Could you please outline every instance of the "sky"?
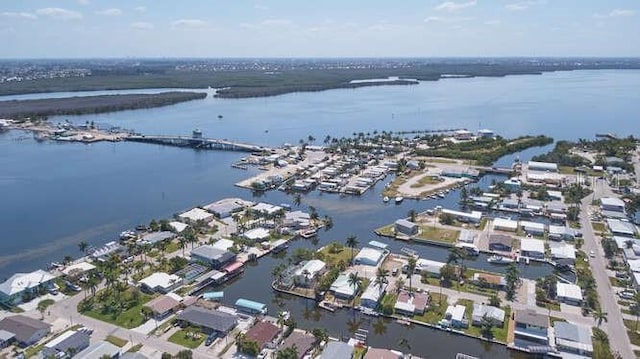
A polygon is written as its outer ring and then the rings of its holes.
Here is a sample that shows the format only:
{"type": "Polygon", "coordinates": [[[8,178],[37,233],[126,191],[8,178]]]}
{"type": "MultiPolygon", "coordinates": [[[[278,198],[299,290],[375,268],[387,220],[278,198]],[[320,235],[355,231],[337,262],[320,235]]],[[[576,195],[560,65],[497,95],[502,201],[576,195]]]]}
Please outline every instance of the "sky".
{"type": "Polygon", "coordinates": [[[0,42],[2,46],[1,58],[161,57],[401,57],[554,56],[640,57],[640,0],[632,0],[314,0],[18,0],[2,0],[0,4],[0,42]]]}

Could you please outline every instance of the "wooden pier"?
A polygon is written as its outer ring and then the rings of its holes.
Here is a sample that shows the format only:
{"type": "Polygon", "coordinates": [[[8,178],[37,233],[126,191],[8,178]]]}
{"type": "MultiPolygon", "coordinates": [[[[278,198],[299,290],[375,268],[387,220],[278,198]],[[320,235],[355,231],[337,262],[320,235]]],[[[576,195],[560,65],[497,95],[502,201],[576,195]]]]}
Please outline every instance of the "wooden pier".
{"type": "Polygon", "coordinates": [[[226,140],[214,139],[196,136],[194,132],[194,136],[171,136],[155,135],[151,136],[147,135],[132,135],[123,139],[127,141],[147,143],[151,143],[170,146],[196,148],[194,149],[213,150],[238,151],[247,152],[258,152],[271,151],[271,148],[257,145],[226,140]]]}

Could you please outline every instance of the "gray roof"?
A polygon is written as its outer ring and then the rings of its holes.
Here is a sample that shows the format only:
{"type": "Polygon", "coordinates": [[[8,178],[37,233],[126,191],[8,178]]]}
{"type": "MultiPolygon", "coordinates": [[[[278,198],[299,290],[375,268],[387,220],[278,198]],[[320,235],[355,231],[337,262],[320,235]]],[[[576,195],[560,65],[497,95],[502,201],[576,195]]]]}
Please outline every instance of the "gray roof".
{"type": "Polygon", "coordinates": [[[232,256],[233,253],[215,247],[211,245],[203,245],[192,250],[191,254],[194,255],[211,260],[223,261],[226,256],[232,256]]]}
{"type": "Polygon", "coordinates": [[[196,306],[187,307],[182,313],[179,314],[178,319],[182,320],[220,332],[227,333],[237,325],[237,317],[228,313],[215,310],[211,310],[196,306]]]}
{"type": "Polygon", "coordinates": [[[475,320],[479,320],[486,315],[489,318],[494,319],[500,322],[504,322],[505,311],[499,308],[487,305],[481,304],[474,304],[473,309],[472,318],[475,320]]]}
{"type": "Polygon", "coordinates": [[[100,341],[93,343],[79,353],[74,356],[74,359],[91,359],[100,358],[105,355],[112,357],[116,354],[120,352],[120,348],[112,344],[105,341],[100,341]]]}
{"type": "Polygon", "coordinates": [[[522,310],[516,311],[515,315],[515,319],[516,323],[520,323],[540,327],[545,328],[549,328],[549,317],[546,315],[537,313],[533,310],[526,309],[528,310],[522,310]]]}
{"type": "Polygon", "coordinates": [[[489,241],[488,239],[489,244],[498,244],[496,243],[502,244],[506,246],[512,247],[513,245],[513,238],[507,235],[497,234],[493,234],[489,236],[489,241]]]}
{"type": "Polygon", "coordinates": [[[52,355],[49,353],[62,352],[67,352],[71,348],[76,349],[76,352],[85,348],[89,345],[90,341],[90,336],[86,332],[76,331],[71,334],[66,334],[67,332],[64,333],[45,344],[45,346],[43,349],[43,353],[46,353],[45,356],[52,355]]]}
{"type": "Polygon", "coordinates": [[[313,335],[298,331],[293,331],[284,341],[280,348],[280,349],[284,349],[295,346],[298,354],[298,358],[303,358],[308,351],[312,348],[316,340],[313,335]]]}
{"type": "Polygon", "coordinates": [[[158,232],[152,232],[143,236],[141,240],[150,244],[154,244],[162,241],[168,239],[174,238],[175,236],[176,235],[172,232],[168,231],[162,231],[158,232]]]}
{"type": "Polygon", "coordinates": [[[32,336],[37,332],[43,329],[49,330],[50,325],[41,321],[22,315],[14,315],[16,316],[6,317],[0,321],[0,329],[15,334],[15,337],[18,342],[27,343],[32,336]]]}
{"type": "Polygon", "coordinates": [[[591,332],[591,328],[586,326],[579,326],[571,323],[565,322],[555,322],[554,329],[555,327],[555,337],[559,339],[569,340],[570,341],[590,345],[592,345],[591,332]]]}
{"type": "Polygon", "coordinates": [[[353,351],[354,351],[354,347],[351,346],[344,342],[330,341],[325,348],[320,358],[321,359],[351,359],[353,351]]]}
{"type": "Polygon", "coordinates": [[[413,228],[417,226],[417,224],[412,222],[405,219],[399,219],[394,223],[397,225],[399,225],[408,228],[413,228]]]}
{"type": "Polygon", "coordinates": [[[15,334],[4,330],[0,330],[0,343],[5,342],[15,337],[15,334]]]}

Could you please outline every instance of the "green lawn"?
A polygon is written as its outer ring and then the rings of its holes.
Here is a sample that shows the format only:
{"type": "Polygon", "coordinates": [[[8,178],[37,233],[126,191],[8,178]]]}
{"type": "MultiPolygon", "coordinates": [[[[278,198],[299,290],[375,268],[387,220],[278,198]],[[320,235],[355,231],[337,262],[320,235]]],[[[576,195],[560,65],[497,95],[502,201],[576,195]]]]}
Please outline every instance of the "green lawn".
{"type": "Polygon", "coordinates": [[[442,183],[436,178],[434,178],[428,175],[426,175],[420,179],[415,183],[409,186],[412,188],[418,188],[426,186],[426,185],[437,184],[442,183]]]}
{"type": "Polygon", "coordinates": [[[376,229],[375,232],[380,234],[384,236],[393,236],[395,235],[394,226],[395,225],[392,224],[376,229]]]}
{"type": "MultiPolygon", "coordinates": [[[[505,312],[505,318],[502,327],[494,327],[493,332],[493,339],[506,344],[507,339],[508,329],[510,321],[511,310],[508,306],[504,308],[505,312]]],[[[471,316],[473,314],[468,314],[469,323],[470,323],[469,327],[463,331],[468,334],[477,337],[483,337],[482,332],[481,326],[474,326],[470,324],[472,323],[471,316]]],[[[459,304],[464,304],[459,301],[458,305],[459,304]]]]}
{"type": "MultiPolygon", "coordinates": [[[[352,254],[351,248],[343,247],[340,251],[336,252],[331,252],[331,246],[329,245],[323,248],[319,251],[322,255],[323,260],[331,267],[337,265],[340,261],[344,261],[344,263],[349,264],[351,260],[351,252],[352,254]]],[[[354,257],[358,253],[359,249],[354,247],[353,252],[354,257]]]]}
{"type": "Polygon", "coordinates": [[[168,341],[191,349],[195,349],[203,343],[207,336],[198,330],[194,328],[187,327],[187,328],[179,330],[168,338],[168,341]]]}
{"type": "MultiPolygon", "coordinates": [[[[637,346],[640,345],[640,334],[636,330],[636,322],[633,320],[624,319],[623,321],[627,329],[627,333],[632,344],[637,346]]],[[[640,329],[640,323],[637,328],[640,329]]]]}
{"type": "Polygon", "coordinates": [[[600,222],[591,222],[592,227],[595,232],[603,232],[607,229],[606,228],[604,224],[605,223],[600,222]]]}
{"type": "Polygon", "coordinates": [[[137,352],[142,348],[143,344],[141,343],[139,344],[137,344],[128,349],[127,352],[133,353],[137,352]]]}
{"type": "Polygon", "coordinates": [[[431,300],[427,309],[423,315],[415,316],[412,318],[415,320],[431,324],[437,324],[443,317],[447,307],[447,296],[442,294],[442,296],[438,293],[430,293],[431,300]]]}
{"type": "Polygon", "coordinates": [[[176,251],[181,249],[179,243],[175,241],[170,241],[166,247],[165,252],[166,253],[172,253],[176,251]]]}
{"type": "Polygon", "coordinates": [[[459,237],[460,231],[436,227],[429,225],[420,225],[421,233],[416,237],[418,238],[449,243],[455,243],[459,237]]]}
{"type": "Polygon", "coordinates": [[[128,341],[112,335],[108,335],[105,340],[106,341],[112,344],[121,348],[125,346],[128,342],[128,341]]]}
{"type": "Polygon", "coordinates": [[[82,311],[82,301],[77,310],[84,315],[109,323],[114,324],[129,329],[137,327],[145,322],[145,318],[142,312],[143,305],[151,300],[154,296],[148,295],[140,292],[140,297],[137,305],[131,307],[117,315],[107,312],[103,313],[101,309],[102,307],[102,303],[95,303],[92,309],[82,311]]]}

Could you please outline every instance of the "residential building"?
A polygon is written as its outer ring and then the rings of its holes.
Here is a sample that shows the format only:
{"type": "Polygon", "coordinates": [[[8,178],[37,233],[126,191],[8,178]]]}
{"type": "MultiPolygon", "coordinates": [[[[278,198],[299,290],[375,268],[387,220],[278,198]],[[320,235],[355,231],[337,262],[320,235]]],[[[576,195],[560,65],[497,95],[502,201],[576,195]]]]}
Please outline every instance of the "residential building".
{"type": "Polygon", "coordinates": [[[591,357],[593,353],[592,332],[591,327],[560,321],[554,323],[554,333],[556,348],[560,351],[579,355],[587,357],[591,357]]]}
{"type": "Polygon", "coordinates": [[[6,317],[0,321],[0,329],[10,333],[14,334],[14,339],[20,346],[25,347],[33,344],[37,342],[48,334],[50,333],[51,325],[35,319],[22,315],[15,315],[6,317]]]}
{"type": "Polygon", "coordinates": [[[520,242],[520,252],[521,256],[537,259],[544,259],[545,255],[545,248],[544,243],[542,240],[530,238],[523,238],[520,242]]]}
{"type": "Polygon", "coordinates": [[[199,221],[210,222],[214,217],[214,215],[208,212],[203,209],[197,207],[182,213],[177,216],[182,221],[190,224],[195,223],[199,221]]]}
{"type": "Polygon", "coordinates": [[[629,221],[625,221],[617,219],[606,219],[607,225],[614,236],[619,235],[619,236],[634,237],[636,230],[635,225],[629,221]]]}
{"type": "Polygon", "coordinates": [[[171,296],[164,295],[155,298],[150,301],[144,305],[153,315],[158,320],[165,318],[174,312],[180,305],[180,301],[179,301],[171,296]]]}
{"type": "Polygon", "coordinates": [[[145,278],[139,281],[140,284],[143,290],[147,292],[156,292],[165,294],[170,292],[181,286],[183,282],[182,278],[174,274],[170,274],[162,272],[156,272],[145,278]]]}
{"type": "Polygon", "coordinates": [[[254,242],[258,242],[263,241],[269,238],[271,233],[269,229],[262,227],[258,227],[251,229],[243,233],[242,236],[249,240],[254,242]]]}
{"type": "Polygon", "coordinates": [[[576,249],[572,244],[563,242],[549,242],[550,253],[551,255],[551,259],[558,264],[567,265],[574,265],[576,258],[576,249]]]}
{"type": "Polygon", "coordinates": [[[516,346],[527,348],[533,346],[545,346],[549,344],[548,334],[549,324],[549,317],[546,315],[537,313],[535,310],[528,309],[526,310],[520,310],[515,312],[515,327],[514,332],[516,346]]]}
{"type": "Polygon", "coordinates": [[[371,281],[365,290],[360,298],[360,305],[367,308],[374,309],[378,306],[380,300],[385,293],[387,285],[386,284],[380,285],[376,284],[375,281],[371,281]]]}
{"type": "Polygon", "coordinates": [[[4,303],[10,306],[16,305],[29,300],[38,296],[39,292],[49,287],[55,278],[55,276],[50,273],[43,270],[38,270],[28,273],[16,273],[4,282],[0,284],[0,302],[4,303]]]}
{"type": "Polygon", "coordinates": [[[293,347],[295,346],[298,355],[298,359],[304,358],[311,350],[314,347],[316,340],[314,336],[304,331],[300,330],[295,330],[287,337],[279,348],[281,350],[293,347]]]}
{"type": "Polygon", "coordinates": [[[299,286],[308,287],[316,281],[324,272],[326,267],[326,263],[320,260],[313,259],[306,262],[301,266],[294,272],[294,279],[295,283],[299,286]]]}
{"type": "Polygon", "coordinates": [[[398,297],[394,306],[395,312],[398,314],[410,316],[416,315],[420,315],[424,314],[429,302],[429,298],[428,294],[416,292],[412,293],[403,290],[399,293],[398,297]]]}
{"type": "Polygon", "coordinates": [[[223,199],[205,206],[203,208],[213,214],[218,218],[223,219],[229,217],[233,214],[242,211],[246,207],[250,206],[253,203],[237,198],[226,198],[228,199],[223,199]]]}
{"type": "Polygon", "coordinates": [[[531,221],[520,221],[520,225],[523,230],[526,234],[534,235],[538,235],[540,236],[544,234],[545,230],[545,224],[531,221]]]}
{"type": "Polygon", "coordinates": [[[603,211],[609,211],[614,212],[625,213],[625,203],[621,199],[613,197],[604,197],[600,199],[602,212],[603,211]]]}
{"type": "Polygon", "coordinates": [[[95,270],[96,266],[90,263],[84,261],[74,264],[70,265],[63,269],[62,272],[65,276],[79,277],[80,276],[85,275],[95,270]]]}
{"type": "MultiPolygon", "coordinates": [[[[420,273],[425,273],[430,276],[440,278],[440,270],[446,263],[426,259],[420,258],[416,262],[416,271],[420,273]]],[[[403,270],[407,267],[404,267],[403,269],[403,270]]]]}
{"type": "Polygon", "coordinates": [[[445,318],[449,323],[449,325],[455,328],[464,328],[468,327],[468,322],[465,316],[466,307],[463,305],[456,304],[458,305],[449,305],[445,313],[445,318]]]}
{"type": "Polygon", "coordinates": [[[330,292],[336,297],[340,299],[344,299],[348,300],[354,297],[356,293],[357,288],[353,286],[349,283],[348,276],[344,274],[340,274],[332,284],[330,288],[330,292]]]}
{"type": "Polygon", "coordinates": [[[479,223],[482,218],[482,212],[479,211],[465,212],[453,210],[443,208],[440,213],[452,215],[457,221],[467,223],[479,223]]]}
{"type": "Polygon", "coordinates": [[[158,232],[151,232],[142,236],[142,238],[137,242],[140,244],[148,244],[153,245],[160,242],[167,240],[167,241],[172,239],[176,237],[176,234],[170,231],[160,231],[158,232]]]}
{"type": "Polygon", "coordinates": [[[211,245],[204,245],[194,248],[191,252],[191,261],[196,262],[200,262],[204,263],[208,265],[214,269],[219,269],[228,264],[236,260],[236,256],[234,253],[227,251],[219,249],[211,245]]]}
{"type": "Polygon", "coordinates": [[[481,272],[473,273],[472,281],[477,285],[482,286],[486,286],[491,288],[500,289],[506,287],[506,279],[502,276],[486,273],[481,272]]]}
{"type": "Polygon", "coordinates": [[[377,348],[369,347],[366,353],[362,359],[402,359],[403,357],[402,353],[395,351],[387,349],[381,348],[377,348]]]}
{"type": "Polygon", "coordinates": [[[74,359],[79,359],[112,358],[112,359],[120,357],[120,347],[105,341],[99,341],[89,345],[89,346],[79,353],[74,356],[74,359]]]}
{"type": "Polygon", "coordinates": [[[511,178],[509,179],[504,181],[503,183],[505,187],[509,190],[513,192],[516,192],[521,189],[522,183],[520,179],[516,178],[511,178]]]}
{"type": "Polygon", "coordinates": [[[512,232],[516,232],[518,228],[518,221],[502,218],[494,218],[493,221],[493,229],[495,230],[512,232]]]}
{"type": "Polygon", "coordinates": [[[311,225],[311,221],[310,214],[305,212],[299,211],[293,211],[289,212],[286,212],[283,222],[283,225],[294,229],[300,229],[307,228],[311,225]]]}
{"type": "Polygon", "coordinates": [[[482,138],[493,138],[495,135],[494,131],[489,129],[480,129],[478,132],[478,136],[482,138]]]}
{"type": "Polygon", "coordinates": [[[569,304],[578,306],[582,304],[583,299],[582,290],[578,285],[572,284],[567,283],[557,282],[556,287],[557,299],[562,302],[569,304]]]}
{"type": "Polygon", "coordinates": [[[541,162],[533,161],[529,161],[527,167],[529,171],[555,172],[558,172],[558,165],[555,163],[541,162]]]}
{"type": "Polygon", "coordinates": [[[380,250],[373,248],[367,247],[363,247],[354,258],[354,264],[361,265],[377,266],[384,256],[384,252],[380,250]]]}
{"type": "Polygon", "coordinates": [[[0,330],[0,349],[3,349],[9,346],[15,339],[15,334],[4,330],[0,330]]]}
{"type": "Polygon", "coordinates": [[[79,353],[90,345],[90,336],[85,332],[69,330],[45,344],[42,349],[41,354],[44,358],[58,358],[61,356],[71,353],[79,353]]]}
{"type": "Polygon", "coordinates": [[[488,319],[492,320],[495,325],[499,327],[503,327],[505,316],[505,311],[499,308],[483,304],[473,304],[472,325],[477,326],[482,325],[483,318],[486,316],[488,319]]]}
{"type": "Polygon", "coordinates": [[[413,236],[418,234],[419,230],[419,226],[415,223],[409,221],[405,219],[398,219],[394,224],[394,228],[396,233],[398,234],[402,234],[408,236],[413,236]]]}
{"type": "Polygon", "coordinates": [[[489,236],[488,241],[489,250],[494,251],[511,252],[513,248],[514,240],[513,238],[507,235],[499,234],[493,234],[489,236]]]}
{"type": "Polygon", "coordinates": [[[184,325],[191,325],[199,327],[205,330],[206,333],[210,334],[215,332],[221,336],[226,336],[232,329],[236,327],[238,320],[235,315],[217,310],[213,310],[193,305],[186,308],[177,316],[177,320],[184,325]]]}
{"type": "Polygon", "coordinates": [[[329,341],[323,351],[319,359],[352,359],[354,351],[354,347],[344,342],[340,341],[329,341]]]}
{"type": "Polygon", "coordinates": [[[257,343],[260,350],[261,350],[267,347],[271,348],[275,346],[274,342],[280,333],[280,329],[275,325],[270,322],[266,321],[259,321],[245,333],[245,341],[253,341],[257,343]]]}

